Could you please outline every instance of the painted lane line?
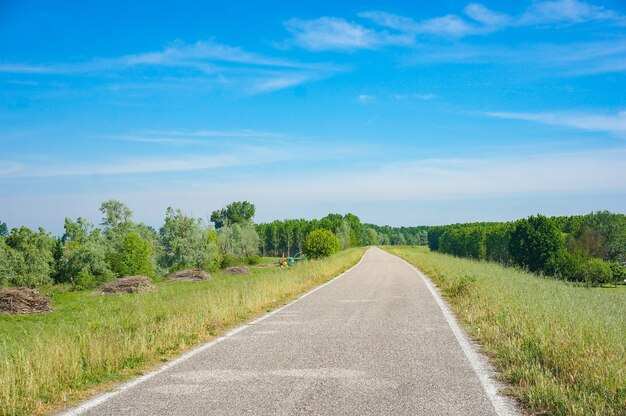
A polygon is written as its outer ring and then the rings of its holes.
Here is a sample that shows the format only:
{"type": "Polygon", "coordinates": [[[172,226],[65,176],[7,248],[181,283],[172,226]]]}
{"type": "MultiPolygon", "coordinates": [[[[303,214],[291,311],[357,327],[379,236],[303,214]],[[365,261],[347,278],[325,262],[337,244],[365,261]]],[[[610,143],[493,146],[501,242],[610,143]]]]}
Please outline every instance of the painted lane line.
{"type": "Polygon", "coordinates": [[[93,398],[70,410],[61,413],[62,416],[73,416],[80,415],[88,411],[113,398],[121,393],[134,387],[162,373],[175,366],[184,362],[250,327],[280,312],[296,303],[351,272],[359,266],[363,261],[370,249],[368,249],[354,266],[323,284],[303,294],[291,302],[260,317],[252,321],[237,327],[223,335],[217,338],[199,346],[183,354],[177,358],[160,367],[118,387],[113,391],[101,394],[93,398]]]}
{"type": "Polygon", "coordinates": [[[441,310],[448,324],[452,330],[466,357],[477,375],[484,390],[494,409],[499,416],[515,416],[519,414],[515,409],[515,407],[510,398],[503,396],[498,393],[499,388],[492,378],[494,371],[490,365],[480,352],[478,352],[464,331],[459,324],[457,319],[432,282],[420,270],[410,263],[396,255],[420,277],[427,287],[441,310]]]}

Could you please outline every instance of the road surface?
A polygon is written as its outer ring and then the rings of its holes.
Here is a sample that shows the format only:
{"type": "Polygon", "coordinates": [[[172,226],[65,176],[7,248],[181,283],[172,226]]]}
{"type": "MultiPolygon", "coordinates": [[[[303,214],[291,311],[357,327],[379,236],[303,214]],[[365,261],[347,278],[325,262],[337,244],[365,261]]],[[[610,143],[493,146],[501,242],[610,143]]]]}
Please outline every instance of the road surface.
{"type": "Polygon", "coordinates": [[[514,414],[510,402],[496,395],[488,375],[489,370],[464,337],[446,315],[426,283],[413,268],[400,259],[376,248],[369,249],[360,263],[349,272],[276,312],[237,329],[232,334],[188,354],[165,368],[72,410],[70,414],[111,415],[288,415],[312,414],[345,415],[473,415],[514,414]]]}

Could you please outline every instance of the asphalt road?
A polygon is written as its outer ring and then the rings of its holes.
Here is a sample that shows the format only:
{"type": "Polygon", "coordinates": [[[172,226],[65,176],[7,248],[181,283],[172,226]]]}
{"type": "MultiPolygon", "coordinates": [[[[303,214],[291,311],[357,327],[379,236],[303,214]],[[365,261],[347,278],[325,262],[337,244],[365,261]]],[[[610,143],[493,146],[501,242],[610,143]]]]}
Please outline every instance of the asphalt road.
{"type": "Polygon", "coordinates": [[[494,394],[485,362],[470,351],[462,334],[456,333],[432,292],[414,269],[398,258],[378,249],[370,249],[359,265],[346,274],[271,315],[237,329],[234,333],[187,355],[157,372],[73,410],[73,414],[114,415],[288,415],[299,414],[367,415],[479,415],[512,414],[510,403],[494,394]]]}

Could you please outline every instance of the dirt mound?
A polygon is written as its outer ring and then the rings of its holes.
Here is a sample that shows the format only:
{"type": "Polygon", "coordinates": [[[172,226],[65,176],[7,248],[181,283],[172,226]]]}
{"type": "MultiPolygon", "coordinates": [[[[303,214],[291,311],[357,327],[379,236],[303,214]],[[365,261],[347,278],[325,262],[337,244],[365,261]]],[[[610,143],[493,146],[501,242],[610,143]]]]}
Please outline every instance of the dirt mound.
{"type": "Polygon", "coordinates": [[[250,275],[251,273],[250,269],[246,266],[232,266],[234,267],[229,267],[225,269],[224,268],[224,273],[228,274],[237,275],[250,275]]]}
{"type": "Polygon", "coordinates": [[[205,281],[210,279],[210,275],[202,269],[193,269],[189,270],[185,270],[172,273],[167,276],[167,281],[185,281],[192,282],[201,281],[205,281]]]}
{"type": "Polygon", "coordinates": [[[0,289],[0,314],[34,314],[51,312],[52,309],[50,305],[51,298],[40,294],[37,290],[19,287],[21,288],[8,288],[0,289]]]}
{"type": "Polygon", "coordinates": [[[151,292],[157,289],[149,277],[141,276],[129,276],[127,277],[119,278],[104,285],[100,292],[104,294],[115,294],[134,293],[151,292]]]}

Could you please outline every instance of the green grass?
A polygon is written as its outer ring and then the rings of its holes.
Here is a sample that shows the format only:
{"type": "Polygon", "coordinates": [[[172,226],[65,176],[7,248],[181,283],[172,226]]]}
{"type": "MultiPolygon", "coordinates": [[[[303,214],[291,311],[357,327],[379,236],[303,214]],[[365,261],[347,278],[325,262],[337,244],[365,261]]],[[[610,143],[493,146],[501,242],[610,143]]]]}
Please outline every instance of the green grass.
{"type": "Polygon", "coordinates": [[[254,269],[251,276],[229,276],[214,274],[211,281],[198,283],[178,282],[159,282],[157,292],[133,295],[105,296],[82,292],[56,293],[53,299],[53,312],[47,315],[31,316],[0,316],[0,414],[50,413],[87,396],[136,375],[253,317],[282,304],[303,292],[330,279],[355,264],[366,250],[359,248],[344,251],[324,260],[307,262],[288,269],[254,269]]]}
{"type": "Polygon", "coordinates": [[[491,357],[505,379],[512,385],[512,393],[534,413],[556,415],[626,415],[626,290],[622,287],[589,288],[573,286],[564,282],[541,277],[492,263],[468,260],[431,252],[427,248],[387,247],[388,251],[405,259],[418,267],[432,279],[442,292],[470,335],[482,344],[484,351],[491,357]]]}

